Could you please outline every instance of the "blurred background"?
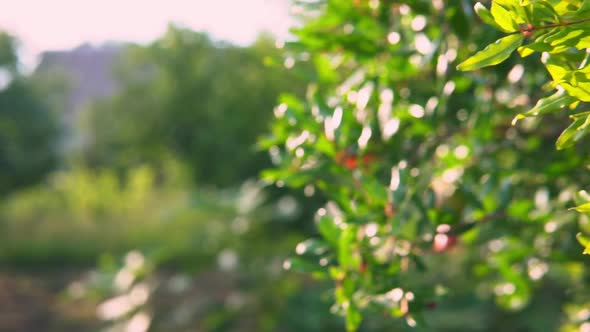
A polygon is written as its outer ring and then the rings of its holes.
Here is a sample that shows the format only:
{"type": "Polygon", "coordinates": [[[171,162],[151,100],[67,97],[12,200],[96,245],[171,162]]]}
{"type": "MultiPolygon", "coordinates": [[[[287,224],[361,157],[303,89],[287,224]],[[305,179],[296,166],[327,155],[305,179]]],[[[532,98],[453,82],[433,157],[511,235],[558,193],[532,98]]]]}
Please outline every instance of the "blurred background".
{"type": "MultiPolygon", "coordinates": [[[[302,240],[318,235],[313,222],[315,212],[327,202],[311,185],[298,192],[259,181],[258,174],[272,165],[270,155],[256,144],[261,136],[269,135],[280,95],[289,100],[304,99],[311,76],[334,83],[339,75],[315,70],[334,65],[299,48],[297,61],[283,53],[301,6],[291,6],[291,0],[134,0],[72,1],[0,0],[0,332],[110,331],[115,332],[174,332],[345,331],[343,319],[331,313],[335,284],[283,269],[284,262],[302,240]]],[[[414,328],[379,313],[364,320],[360,331],[557,331],[568,315],[581,322],[590,319],[586,294],[585,262],[574,236],[578,229],[572,215],[552,215],[547,208],[532,217],[527,212],[550,201],[548,190],[540,190],[515,204],[535,231],[507,224],[507,229],[489,227],[491,248],[508,261],[554,245],[558,249],[551,259],[563,262],[551,267],[552,278],[531,286],[524,284],[528,303],[510,311],[492,296],[515,293],[513,283],[485,289],[482,279],[495,286],[496,279],[488,277],[490,250],[460,250],[428,260],[434,268],[414,277],[434,285],[442,280],[450,289],[448,297],[429,306],[428,324],[414,328]],[[538,235],[527,247],[520,243],[538,235]],[[562,237],[553,234],[559,223],[562,237]]],[[[482,146],[496,134],[504,149],[486,167],[502,171],[517,163],[516,149],[525,151],[520,171],[535,184],[522,190],[533,192],[548,179],[532,174],[530,163],[538,164],[549,179],[558,178],[585,162],[574,154],[560,155],[554,152],[555,130],[566,126],[564,121],[545,120],[546,138],[526,134],[526,149],[510,143],[516,136],[514,128],[489,126],[488,117],[481,117],[479,136],[458,137],[456,144],[472,139],[482,146]]],[[[448,117],[444,119],[455,129],[467,118],[464,96],[504,100],[490,106],[495,117],[510,121],[514,115],[509,92],[525,71],[519,63],[520,74],[512,81],[509,65],[485,72],[493,89],[478,81],[459,75],[442,90],[461,90],[459,97],[449,97],[448,117]]],[[[348,42],[371,54],[363,41],[381,38],[381,27],[353,10],[335,14],[303,34],[308,45],[330,48],[333,37],[335,49],[348,42]],[[343,36],[329,32],[314,40],[314,28],[323,33],[323,24],[341,24],[345,20],[343,36]],[[354,34],[350,19],[358,19],[361,35],[354,34]]],[[[430,33],[457,39],[449,30],[478,43],[493,41],[497,33],[467,23],[476,21],[471,9],[476,1],[409,1],[427,14],[431,4],[449,3],[441,17],[457,26],[443,31],[435,23],[430,33]]],[[[515,90],[525,96],[546,81],[547,75],[536,61],[528,63],[524,83],[515,90]]],[[[427,22],[425,16],[414,13],[400,21],[406,31],[431,45],[423,31],[427,22]]],[[[518,272],[537,282],[550,268],[539,260],[518,272]]],[[[396,60],[385,76],[413,77],[415,68],[396,60]]],[[[432,88],[420,77],[417,95],[430,96],[432,88]]],[[[386,35],[388,45],[396,48],[401,36],[396,31],[386,35]]],[[[429,127],[416,122],[416,137],[427,136],[429,127]]],[[[572,179],[581,183],[588,170],[582,166],[572,179]]],[[[277,125],[273,134],[286,137],[291,134],[277,125]]],[[[297,3],[313,6],[315,1],[301,0],[297,3]]],[[[562,201],[557,212],[569,208],[562,201]]],[[[563,180],[557,187],[571,184],[563,180]]]]}
{"type": "Polygon", "coordinates": [[[300,275],[282,272],[283,260],[314,227],[309,221],[314,201],[302,205],[298,195],[278,188],[265,188],[255,177],[270,163],[266,153],[255,148],[256,139],[267,131],[279,93],[285,90],[302,96],[306,84],[277,60],[292,21],[287,0],[159,1],[116,1],[86,2],[63,0],[49,2],[1,0],[0,23],[0,331],[289,331],[340,330],[343,323],[329,314],[329,302],[321,297],[320,284],[300,275]]]}

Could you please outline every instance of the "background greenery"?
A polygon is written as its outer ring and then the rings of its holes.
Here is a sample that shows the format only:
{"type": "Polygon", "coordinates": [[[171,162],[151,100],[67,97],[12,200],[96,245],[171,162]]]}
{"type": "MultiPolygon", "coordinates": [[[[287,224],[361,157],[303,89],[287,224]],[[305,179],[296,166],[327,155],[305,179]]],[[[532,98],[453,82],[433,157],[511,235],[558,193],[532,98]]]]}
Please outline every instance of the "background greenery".
{"type": "Polygon", "coordinates": [[[587,212],[588,145],[584,143],[588,116],[586,92],[590,1],[496,1],[477,5],[473,1],[297,0],[293,3],[302,25],[293,30],[296,38],[284,44],[262,34],[256,43],[245,48],[211,40],[207,35],[175,26],[149,45],[119,45],[115,71],[117,90],[78,109],[77,117],[66,111],[68,90],[77,87],[67,74],[41,68],[30,76],[19,72],[16,38],[0,34],[0,73],[9,78],[0,88],[0,322],[0,330],[19,331],[360,331],[590,331],[586,260],[576,236],[584,243],[590,228],[587,212]],[[472,54],[501,38],[510,38],[467,60],[472,54]],[[544,100],[560,84],[566,91],[544,100]]]}

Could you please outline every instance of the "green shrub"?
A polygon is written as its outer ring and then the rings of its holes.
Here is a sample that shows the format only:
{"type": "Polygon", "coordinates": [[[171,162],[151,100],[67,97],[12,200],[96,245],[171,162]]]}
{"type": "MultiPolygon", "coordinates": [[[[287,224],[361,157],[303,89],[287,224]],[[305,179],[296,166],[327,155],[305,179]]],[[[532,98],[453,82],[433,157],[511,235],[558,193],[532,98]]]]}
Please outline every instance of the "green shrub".
{"type": "MultiPolygon", "coordinates": [[[[576,144],[587,132],[588,71],[589,1],[492,1],[490,12],[480,3],[472,10],[468,1],[295,1],[304,24],[294,31],[298,40],[287,44],[286,55],[296,62],[311,61],[316,69],[307,75],[310,83],[304,100],[285,94],[276,108],[272,134],[262,140],[277,166],[262,173],[263,178],[276,185],[303,188],[307,193],[317,191],[326,198],[326,206],[317,211],[315,222],[319,236],[300,243],[285,268],[308,272],[333,282],[334,312],[346,317],[348,331],[365,327],[383,315],[404,319],[408,326],[421,326],[428,330],[469,331],[573,330],[590,328],[585,308],[588,294],[584,286],[589,274],[574,234],[589,231],[588,217],[567,209],[588,200],[584,188],[588,182],[588,144],[576,144]],[[496,67],[468,73],[457,71],[472,70],[492,65],[496,67]],[[516,49],[525,59],[510,57],[516,49]],[[567,117],[564,112],[575,120],[569,129],[567,117]],[[548,97],[546,92],[557,88],[558,92],[548,97]],[[476,50],[491,43],[489,47],[474,55],[476,50]],[[546,67],[553,80],[548,85],[546,67]],[[489,306],[492,299],[500,309],[489,306]],[[543,51],[542,62],[535,58],[543,51]]],[[[587,204],[576,209],[587,213],[587,204]]],[[[583,235],[578,236],[584,244],[589,243],[583,235]]]]}

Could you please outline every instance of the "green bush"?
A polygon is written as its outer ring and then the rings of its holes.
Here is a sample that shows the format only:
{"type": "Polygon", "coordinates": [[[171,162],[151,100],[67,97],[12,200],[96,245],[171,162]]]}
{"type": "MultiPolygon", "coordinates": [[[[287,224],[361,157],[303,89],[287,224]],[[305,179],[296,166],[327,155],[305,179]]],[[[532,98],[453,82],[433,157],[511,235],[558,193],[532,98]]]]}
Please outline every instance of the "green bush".
{"type": "MultiPolygon", "coordinates": [[[[286,45],[287,56],[293,63],[310,61],[316,69],[307,75],[310,82],[305,99],[285,94],[276,108],[272,132],[259,143],[268,150],[276,166],[261,175],[267,182],[322,193],[327,205],[317,211],[315,220],[318,236],[298,244],[293,258],[285,262],[285,268],[303,271],[333,282],[334,312],[345,316],[348,330],[369,329],[373,321],[392,316],[429,331],[572,331],[590,329],[586,308],[588,272],[575,234],[590,231],[589,217],[567,209],[589,200],[584,188],[588,182],[588,144],[576,144],[587,132],[588,75],[589,1],[493,1],[489,12],[484,5],[460,1],[314,1],[294,1],[304,25],[294,30],[297,40],[286,45]],[[473,70],[492,65],[496,67],[467,73],[456,70],[473,70]],[[566,113],[575,120],[562,134],[568,124],[566,113]],[[510,57],[516,49],[523,58],[510,57]],[[547,69],[553,80],[546,85],[547,69]],[[559,91],[546,98],[553,88],[559,91]]],[[[584,245],[589,243],[584,235],[577,236],[584,245]]],[[[587,213],[587,204],[576,209],[587,213]]]]}
{"type": "Polygon", "coordinates": [[[57,263],[61,266],[77,263],[93,264],[102,253],[118,254],[136,248],[146,251],[163,262],[176,260],[189,266],[191,260],[196,264],[214,259],[215,254],[240,234],[230,231],[233,220],[242,218],[244,223],[249,223],[250,218],[262,218],[262,210],[257,210],[262,196],[250,193],[255,187],[241,191],[216,192],[196,189],[186,183],[186,170],[177,163],[169,162],[166,167],[159,171],[146,166],[130,169],[123,177],[110,170],[74,169],[53,174],[46,185],[41,185],[12,195],[3,202],[0,214],[2,230],[0,234],[2,245],[1,259],[12,261],[16,264],[43,264],[57,263]]]}

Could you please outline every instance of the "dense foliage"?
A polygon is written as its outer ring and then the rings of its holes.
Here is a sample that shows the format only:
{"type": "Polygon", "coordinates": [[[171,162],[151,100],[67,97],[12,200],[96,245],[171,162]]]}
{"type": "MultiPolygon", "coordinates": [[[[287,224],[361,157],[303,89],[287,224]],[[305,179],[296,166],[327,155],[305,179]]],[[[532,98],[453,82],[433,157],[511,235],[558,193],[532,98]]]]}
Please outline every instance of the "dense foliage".
{"type": "MultiPolygon", "coordinates": [[[[318,236],[297,244],[295,257],[285,262],[285,268],[306,271],[333,282],[333,312],[345,316],[348,330],[369,329],[374,320],[384,320],[382,315],[400,318],[411,327],[418,326],[430,330],[460,331],[589,330],[586,283],[589,277],[575,234],[590,231],[588,217],[567,209],[589,199],[583,187],[588,183],[588,144],[573,145],[587,133],[588,74],[589,1],[492,1],[490,11],[483,4],[466,1],[316,1],[294,1],[304,25],[294,31],[298,40],[287,45],[288,60],[315,64],[305,99],[285,94],[275,109],[276,118],[271,134],[260,142],[270,153],[277,167],[263,172],[263,178],[279,186],[299,187],[309,194],[320,192],[328,201],[315,215],[318,236]],[[574,121],[562,134],[569,121],[559,110],[567,106],[574,121]],[[471,70],[493,65],[498,66],[465,74],[454,67],[460,62],[458,69],[471,70]],[[553,81],[545,85],[547,68],[553,81]],[[509,57],[517,48],[522,58],[509,57]],[[470,323],[451,317],[467,316],[470,323]],[[500,309],[489,307],[492,299],[500,309]],[[481,53],[474,52],[491,42],[481,53]],[[558,92],[546,98],[552,88],[558,92]]],[[[587,204],[576,209],[587,213],[587,204]]]]}
{"type": "Polygon", "coordinates": [[[521,2],[517,1],[494,1],[490,11],[480,3],[476,3],[475,9],[480,18],[485,22],[501,31],[508,33],[508,35],[487,46],[486,49],[459,64],[458,69],[471,70],[500,63],[509,57],[512,52],[518,49],[519,54],[524,58],[536,52],[545,52],[542,61],[553,80],[547,87],[558,90],[553,95],[539,100],[533,109],[516,117],[514,121],[527,117],[554,112],[567,106],[576,113],[571,116],[576,121],[557,139],[557,149],[563,149],[571,146],[586,134],[585,124],[589,114],[575,111],[580,101],[590,102],[590,83],[588,78],[590,67],[588,63],[590,56],[587,50],[590,46],[590,17],[590,2],[538,1],[521,2]],[[533,41],[522,46],[527,37],[533,41]]]}

